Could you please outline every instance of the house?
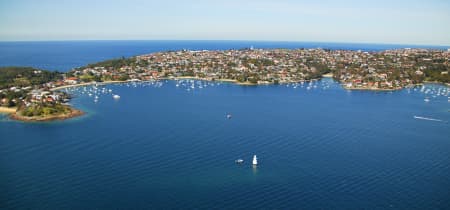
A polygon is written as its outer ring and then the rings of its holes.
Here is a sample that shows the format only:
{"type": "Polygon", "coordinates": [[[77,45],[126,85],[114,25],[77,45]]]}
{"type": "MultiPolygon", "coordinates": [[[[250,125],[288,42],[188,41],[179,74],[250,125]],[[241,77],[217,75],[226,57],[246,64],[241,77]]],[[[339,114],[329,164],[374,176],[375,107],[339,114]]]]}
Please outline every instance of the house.
{"type": "Polygon", "coordinates": [[[74,77],[68,77],[70,78],[66,78],[64,81],[65,83],[73,85],[76,84],[78,84],[78,78],[74,77]]]}
{"type": "Polygon", "coordinates": [[[381,79],[387,79],[387,77],[388,77],[386,73],[381,73],[383,74],[379,74],[378,77],[381,79]]]}
{"type": "Polygon", "coordinates": [[[47,97],[46,100],[48,102],[54,102],[54,99],[51,97],[47,97]]]}
{"type": "Polygon", "coordinates": [[[1,101],[1,104],[7,104],[9,102],[7,98],[3,98],[1,101]]]}
{"type": "Polygon", "coordinates": [[[158,72],[156,71],[151,71],[151,74],[153,78],[158,78],[158,72]]]}
{"type": "Polygon", "coordinates": [[[416,73],[414,74],[419,75],[423,75],[423,72],[419,70],[418,70],[414,72],[416,73]]]}

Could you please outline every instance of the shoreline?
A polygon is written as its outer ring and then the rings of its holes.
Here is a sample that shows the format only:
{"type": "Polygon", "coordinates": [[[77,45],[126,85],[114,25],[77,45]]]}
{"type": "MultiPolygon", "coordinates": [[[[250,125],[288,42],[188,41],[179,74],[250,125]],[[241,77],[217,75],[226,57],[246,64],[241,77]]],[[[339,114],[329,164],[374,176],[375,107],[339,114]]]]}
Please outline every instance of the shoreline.
{"type": "Polygon", "coordinates": [[[25,122],[43,122],[56,121],[60,121],[77,117],[81,116],[85,114],[86,113],[80,110],[76,109],[75,109],[70,106],[71,112],[57,115],[42,116],[36,117],[28,117],[20,115],[17,112],[13,113],[10,114],[9,117],[14,120],[25,122]]]}
{"type": "Polygon", "coordinates": [[[450,83],[447,83],[435,81],[424,81],[421,83],[426,84],[432,84],[443,85],[450,86],[450,83]]]}
{"type": "Polygon", "coordinates": [[[232,83],[234,84],[247,86],[252,85],[260,85],[256,83],[244,82],[239,82],[238,80],[230,79],[213,79],[215,80],[204,78],[192,77],[191,79],[205,80],[206,81],[219,82],[232,83]]]}
{"type": "Polygon", "coordinates": [[[326,73],[328,74],[323,74],[322,77],[327,78],[333,78],[334,74],[333,76],[333,73],[326,73]]]}
{"type": "Polygon", "coordinates": [[[348,88],[350,87],[345,87],[345,85],[341,85],[343,89],[348,90],[360,90],[365,91],[363,90],[368,91],[384,91],[382,92],[389,91],[398,91],[403,89],[407,87],[400,87],[391,89],[385,88],[372,88],[358,87],[354,87],[348,88]]]}
{"type": "Polygon", "coordinates": [[[17,107],[0,107],[0,114],[9,114],[16,113],[17,109],[17,107]]]}
{"type": "Polygon", "coordinates": [[[133,82],[131,81],[105,81],[103,82],[92,82],[84,83],[69,85],[65,85],[57,87],[52,88],[49,90],[54,91],[56,91],[68,88],[77,87],[87,86],[92,85],[104,85],[118,83],[124,83],[133,82]]]}
{"type": "MultiPolygon", "coordinates": [[[[87,86],[92,85],[103,85],[120,83],[139,82],[153,81],[164,80],[188,80],[188,79],[205,81],[218,82],[232,83],[237,85],[248,86],[271,85],[276,84],[272,82],[262,83],[240,82],[236,80],[232,79],[215,79],[205,78],[190,76],[182,76],[178,77],[162,77],[155,79],[148,80],[130,81],[113,81],[93,82],[83,83],[71,85],[65,85],[49,89],[52,91],[56,91],[68,88],[77,87],[87,86]]],[[[356,90],[379,91],[394,91],[401,90],[408,87],[407,86],[403,87],[399,87],[390,89],[386,88],[376,88],[354,87],[349,88],[345,86],[345,85],[338,81],[343,89],[348,90],[356,90]]],[[[286,84],[302,82],[307,82],[320,80],[323,78],[334,78],[332,73],[322,75],[322,78],[313,79],[309,80],[297,81],[285,82],[281,82],[278,84],[286,84]]],[[[415,85],[432,84],[445,85],[450,86],[450,83],[446,83],[427,81],[425,81],[421,84],[417,84],[415,85]]],[[[2,112],[0,109],[0,113],[2,112]]]]}

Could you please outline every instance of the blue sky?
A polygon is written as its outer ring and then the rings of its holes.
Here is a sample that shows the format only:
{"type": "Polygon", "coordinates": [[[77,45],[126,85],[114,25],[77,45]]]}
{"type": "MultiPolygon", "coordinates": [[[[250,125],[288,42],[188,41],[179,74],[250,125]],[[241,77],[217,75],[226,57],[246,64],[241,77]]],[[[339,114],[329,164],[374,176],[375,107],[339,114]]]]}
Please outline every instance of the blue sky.
{"type": "Polygon", "coordinates": [[[450,45],[450,1],[444,0],[398,0],[359,1],[353,0],[332,1],[328,0],[307,1],[301,0],[224,0],[220,1],[210,0],[187,1],[175,0],[154,1],[150,0],[129,0],[125,1],[101,0],[0,0],[0,40],[6,41],[15,40],[101,40],[105,39],[124,40],[132,39],[147,40],[252,40],[342,42],[385,43],[441,45],[450,45]]]}

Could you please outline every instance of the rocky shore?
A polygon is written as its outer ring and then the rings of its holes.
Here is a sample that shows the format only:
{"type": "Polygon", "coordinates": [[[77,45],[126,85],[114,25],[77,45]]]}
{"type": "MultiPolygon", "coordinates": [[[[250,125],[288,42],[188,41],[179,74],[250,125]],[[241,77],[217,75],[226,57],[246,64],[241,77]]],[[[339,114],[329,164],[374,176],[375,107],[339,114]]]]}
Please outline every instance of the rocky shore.
{"type": "Polygon", "coordinates": [[[85,114],[83,111],[72,108],[70,108],[70,112],[69,113],[65,113],[53,115],[38,116],[34,116],[30,117],[21,115],[19,112],[12,113],[9,115],[11,119],[20,121],[29,122],[43,122],[60,120],[64,120],[81,116],[85,114]]]}

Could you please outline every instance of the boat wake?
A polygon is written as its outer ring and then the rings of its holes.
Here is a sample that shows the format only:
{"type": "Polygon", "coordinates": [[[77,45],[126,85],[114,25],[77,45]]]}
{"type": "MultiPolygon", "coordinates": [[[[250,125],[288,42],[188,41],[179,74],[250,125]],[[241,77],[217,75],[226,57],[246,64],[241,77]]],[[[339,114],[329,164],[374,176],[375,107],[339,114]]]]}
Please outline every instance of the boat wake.
{"type": "Polygon", "coordinates": [[[437,119],[424,117],[418,116],[414,116],[415,119],[426,120],[430,121],[443,122],[447,122],[439,119],[437,119]]]}

